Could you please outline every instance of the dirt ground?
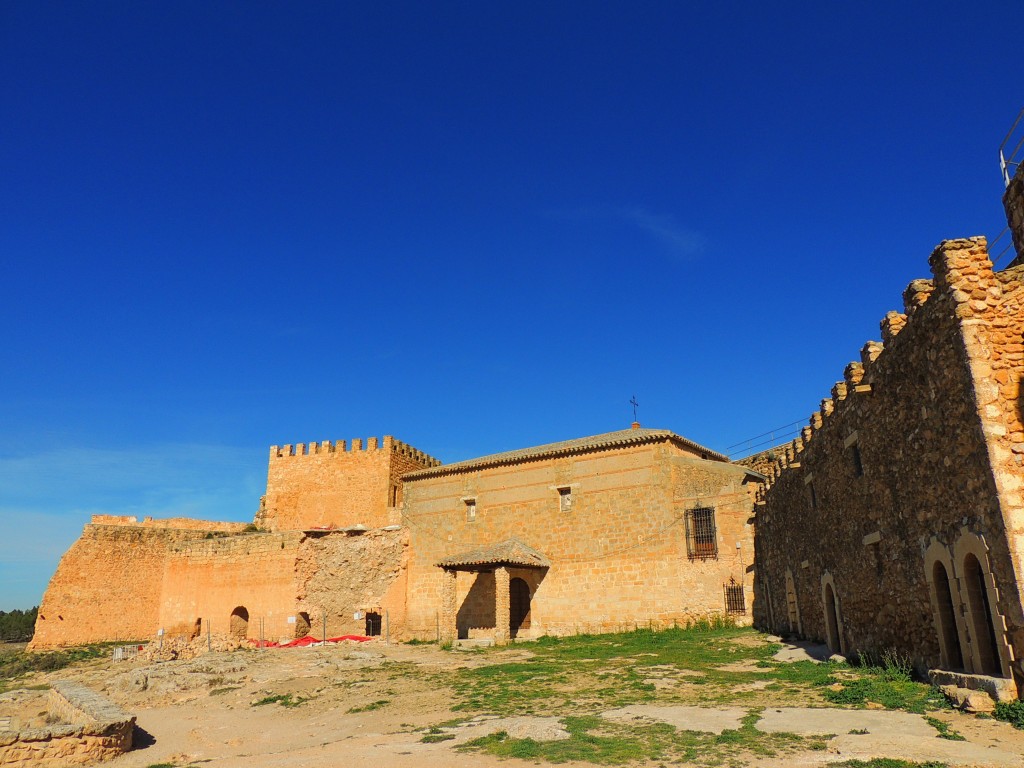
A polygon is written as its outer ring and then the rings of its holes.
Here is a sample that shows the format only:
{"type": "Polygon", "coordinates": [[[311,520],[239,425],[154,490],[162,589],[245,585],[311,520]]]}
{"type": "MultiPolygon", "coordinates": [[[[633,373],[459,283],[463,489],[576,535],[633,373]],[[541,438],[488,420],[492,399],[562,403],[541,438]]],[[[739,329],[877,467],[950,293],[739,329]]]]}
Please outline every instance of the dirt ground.
{"type": "MultiPolygon", "coordinates": [[[[364,764],[416,768],[458,768],[462,766],[524,766],[536,763],[456,751],[453,746],[501,729],[518,738],[555,739],[566,737],[558,718],[541,716],[498,719],[479,716],[455,726],[444,723],[466,714],[453,712],[452,690],[441,682],[454,668],[485,666],[530,658],[529,644],[488,652],[448,651],[429,645],[388,645],[374,641],[333,646],[206,654],[193,660],[156,663],[99,661],[22,681],[26,687],[52,679],[73,679],[104,693],[138,718],[137,749],[107,764],[114,768],[147,768],[154,765],[280,768],[364,764]],[[445,741],[421,742],[430,727],[445,741]]],[[[922,716],[904,712],[767,706],[757,727],[760,731],[833,735],[821,739],[827,748],[771,758],[749,758],[747,766],[818,766],[839,761],[885,757],[919,761],[934,760],[957,766],[1024,767],[1024,733],[1006,724],[949,711],[935,714],[967,738],[963,741],[942,740],[922,716]]],[[[724,706],[708,708],[661,703],[629,706],[601,714],[607,719],[640,725],[663,721],[679,729],[717,733],[737,726],[746,709],[724,706]]],[[[0,697],[0,715],[31,720],[45,708],[44,691],[11,691],[0,697]]],[[[676,670],[680,684],[687,678],[688,670],[676,670]]]]}

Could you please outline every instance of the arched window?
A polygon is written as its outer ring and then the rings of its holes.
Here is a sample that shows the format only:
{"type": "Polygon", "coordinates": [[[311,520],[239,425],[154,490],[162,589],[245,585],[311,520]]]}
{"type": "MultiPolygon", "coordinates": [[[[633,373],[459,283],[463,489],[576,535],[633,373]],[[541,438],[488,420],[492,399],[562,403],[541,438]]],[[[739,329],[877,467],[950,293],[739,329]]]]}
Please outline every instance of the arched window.
{"type": "Polygon", "coordinates": [[[965,584],[971,623],[972,640],[976,648],[976,658],[981,667],[978,671],[982,674],[997,676],[1001,675],[1001,668],[994,625],[990,603],[988,599],[984,571],[977,557],[971,552],[964,557],[963,568],[963,580],[965,584]]]}
{"type": "Polygon", "coordinates": [[[827,571],[822,578],[822,598],[825,622],[826,636],[825,640],[829,648],[835,653],[846,653],[843,637],[843,624],[840,603],[835,590],[834,579],[827,571]]]}
{"type": "Polygon", "coordinates": [[[940,561],[935,561],[932,568],[932,579],[937,613],[936,617],[943,663],[950,669],[959,670],[964,668],[963,655],[956,620],[949,575],[944,564],[940,561]]]}

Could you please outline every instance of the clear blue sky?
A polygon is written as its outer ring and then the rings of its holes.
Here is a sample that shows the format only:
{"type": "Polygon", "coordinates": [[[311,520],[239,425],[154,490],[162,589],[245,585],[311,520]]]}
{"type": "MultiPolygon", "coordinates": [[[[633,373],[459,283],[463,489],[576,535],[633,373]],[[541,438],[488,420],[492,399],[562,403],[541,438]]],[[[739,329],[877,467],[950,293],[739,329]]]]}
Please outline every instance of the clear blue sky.
{"type": "Polygon", "coordinates": [[[269,445],[392,434],[446,461],[628,427],[635,393],[643,426],[668,428],[717,449],[812,413],[912,278],[928,276],[927,256],[941,239],[1002,231],[997,147],[1021,106],[1022,3],[648,3],[508,3],[8,2],[0,3],[0,340],[0,610],[36,604],[57,562],[93,512],[251,520],[264,486],[269,445]]]}

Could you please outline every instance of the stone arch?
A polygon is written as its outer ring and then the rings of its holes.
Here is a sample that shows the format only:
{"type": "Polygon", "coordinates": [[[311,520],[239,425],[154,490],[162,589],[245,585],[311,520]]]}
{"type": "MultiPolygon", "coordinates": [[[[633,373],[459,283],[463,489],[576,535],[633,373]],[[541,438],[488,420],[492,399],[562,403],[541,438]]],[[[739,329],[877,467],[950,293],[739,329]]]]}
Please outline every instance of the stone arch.
{"type": "Polygon", "coordinates": [[[947,547],[937,540],[933,540],[925,554],[924,563],[926,580],[928,584],[934,622],[940,648],[941,666],[947,669],[954,670],[965,669],[966,630],[963,619],[962,600],[954,574],[953,559],[947,547]]]}
{"type": "Polygon", "coordinates": [[[243,640],[247,639],[249,615],[247,609],[242,606],[238,606],[232,612],[230,618],[230,628],[229,633],[232,638],[243,640]]]}
{"type": "Polygon", "coordinates": [[[845,654],[844,630],[840,602],[835,587],[834,580],[831,574],[827,572],[821,578],[822,590],[822,600],[826,634],[825,638],[827,646],[835,653],[845,654]]]}
{"type": "Polygon", "coordinates": [[[977,674],[1010,677],[1010,654],[1006,639],[1005,621],[998,611],[998,591],[991,569],[988,547],[983,536],[965,531],[958,539],[954,548],[954,566],[959,590],[965,610],[965,622],[969,639],[971,671],[977,674]]]}
{"type": "Polygon", "coordinates": [[[799,609],[799,604],[793,574],[791,569],[787,568],[785,575],[786,597],[788,619],[791,632],[798,635],[803,635],[799,609]]]}
{"type": "Polygon", "coordinates": [[[296,616],[294,638],[299,639],[305,637],[310,634],[311,628],[311,622],[308,612],[298,612],[296,616]]]}

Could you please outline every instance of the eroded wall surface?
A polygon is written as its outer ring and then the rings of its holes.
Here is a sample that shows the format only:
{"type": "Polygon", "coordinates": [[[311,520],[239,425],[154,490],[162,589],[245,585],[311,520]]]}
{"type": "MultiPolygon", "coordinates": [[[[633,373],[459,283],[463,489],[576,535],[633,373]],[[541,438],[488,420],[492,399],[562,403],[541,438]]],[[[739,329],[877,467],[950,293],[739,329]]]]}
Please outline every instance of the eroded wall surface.
{"type": "MultiPolygon", "coordinates": [[[[610,631],[647,625],[668,626],[724,612],[724,585],[731,578],[747,587],[746,604],[749,611],[751,597],[752,527],[749,523],[752,501],[742,467],[694,458],[670,444],[660,443],[534,461],[406,481],[405,520],[410,536],[408,631],[418,637],[435,637],[442,607],[443,571],[434,564],[446,557],[515,537],[544,555],[553,563],[548,571],[513,568],[509,576],[527,580],[532,595],[530,635],[610,631]],[[684,516],[687,509],[704,504],[716,507],[718,559],[690,561],[687,550],[684,516]],[[561,509],[558,487],[572,487],[571,512],[561,509]],[[467,519],[467,499],[476,500],[475,520],[467,519]]],[[[457,582],[460,634],[475,634],[493,620],[494,574],[459,573],[457,582]]]]}
{"type": "Polygon", "coordinates": [[[1024,433],[1020,419],[1019,385],[1024,357],[1021,268],[993,274],[983,238],[943,242],[930,258],[934,279],[913,281],[905,293],[905,313],[890,312],[881,323],[883,343],[869,342],[795,442],[778,450],[777,462],[767,470],[771,480],[756,511],[757,625],[829,642],[838,651],[880,654],[891,649],[923,666],[979,667],[978,649],[992,640],[999,647],[986,672],[1008,676],[1024,648],[1020,594],[1021,488],[1024,433]],[[990,601],[993,629],[989,634],[980,618],[985,598],[990,601]],[[970,554],[980,563],[981,575],[968,568],[970,554]]]}
{"type": "Polygon", "coordinates": [[[323,615],[327,613],[327,633],[332,637],[348,634],[363,635],[366,628],[365,613],[376,612],[381,618],[381,634],[386,633],[389,623],[393,637],[403,636],[405,621],[405,595],[409,545],[407,530],[377,530],[358,535],[348,535],[342,532],[312,533],[303,538],[295,566],[298,592],[296,598],[297,609],[310,617],[313,634],[318,637],[322,634],[323,615]]]}

